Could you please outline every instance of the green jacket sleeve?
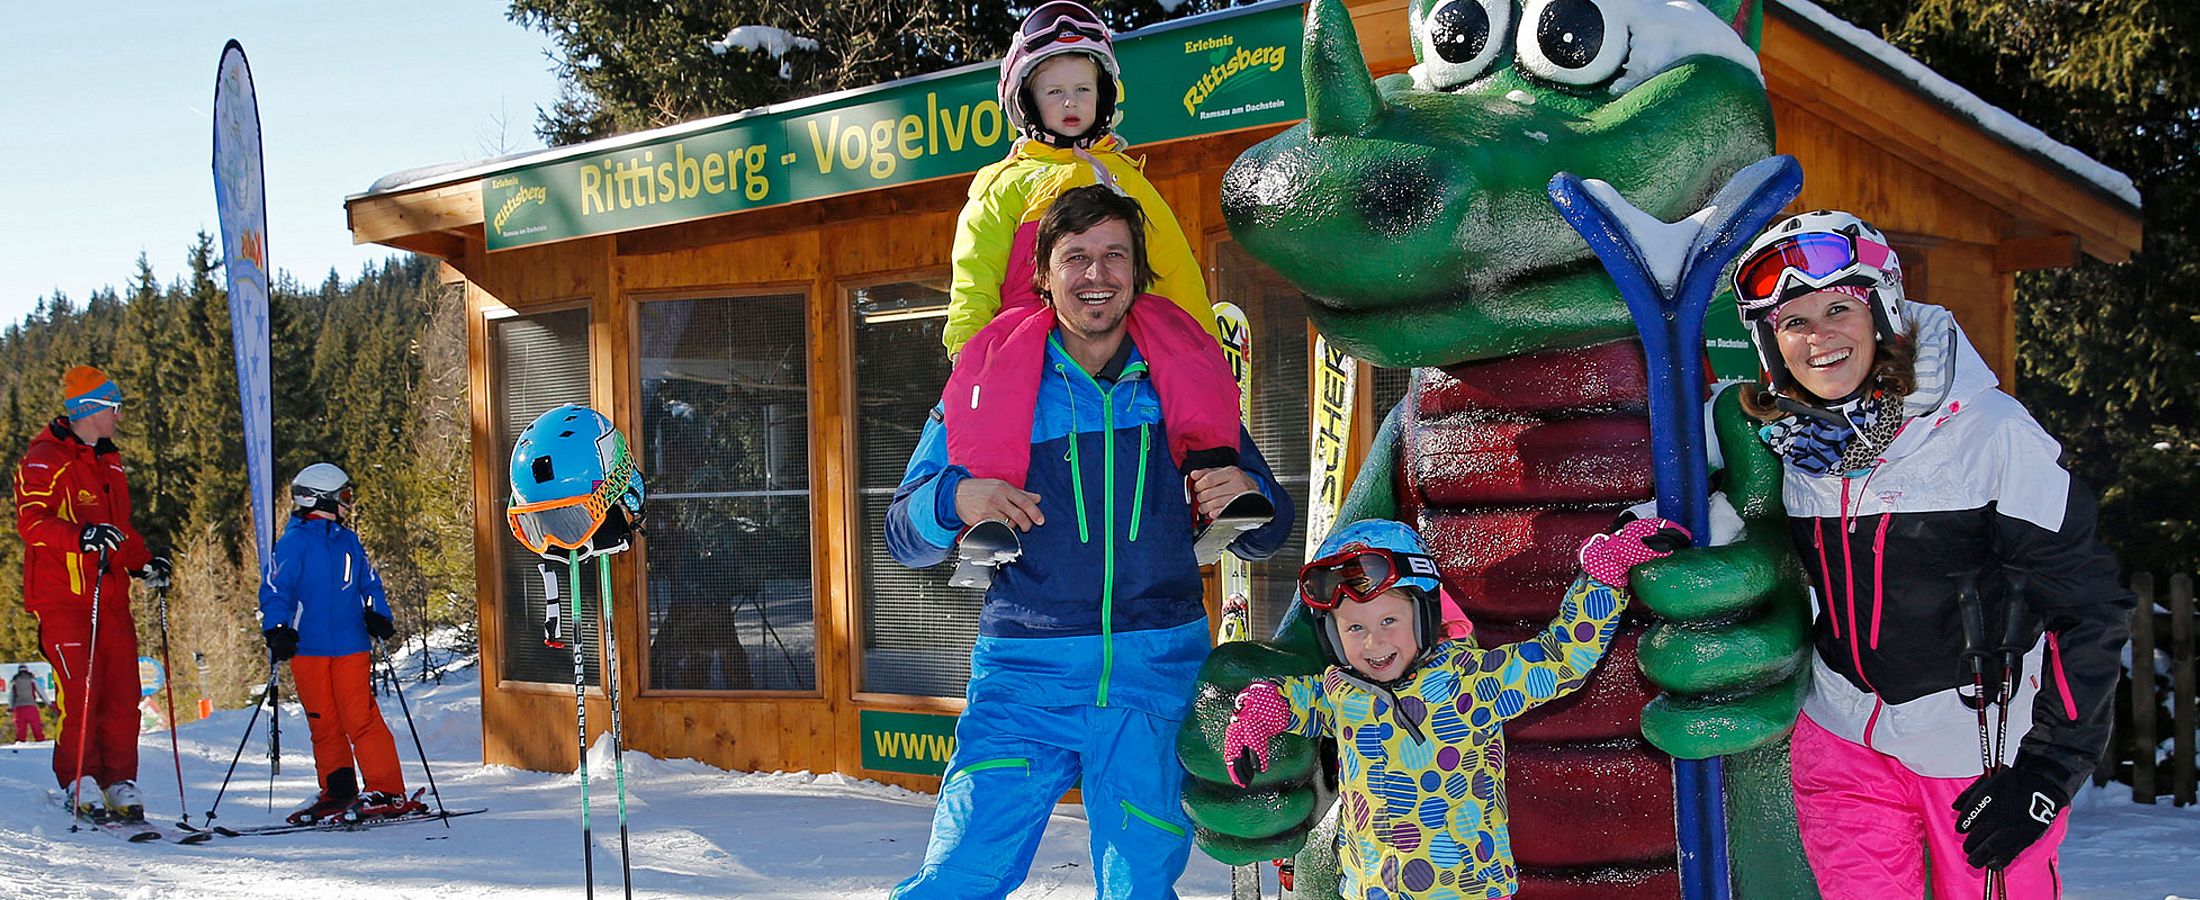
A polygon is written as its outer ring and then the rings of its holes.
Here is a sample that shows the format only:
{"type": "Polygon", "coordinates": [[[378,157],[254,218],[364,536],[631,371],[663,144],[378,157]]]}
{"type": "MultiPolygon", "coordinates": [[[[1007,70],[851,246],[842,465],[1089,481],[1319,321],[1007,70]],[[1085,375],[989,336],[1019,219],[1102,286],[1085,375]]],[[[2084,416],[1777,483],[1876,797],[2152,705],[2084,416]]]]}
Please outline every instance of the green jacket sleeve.
{"type": "Polygon", "coordinates": [[[1149,262],[1157,277],[1149,292],[1171,299],[1193,317],[1210,336],[1220,340],[1220,331],[1215,319],[1201,268],[1172,210],[1154,187],[1134,165],[1114,167],[1118,185],[1131,197],[1139,202],[1148,219],[1146,241],[1149,262]]]}
{"type": "Polygon", "coordinates": [[[951,278],[949,288],[948,315],[942,340],[950,357],[993,318],[1001,304],[1000,288],[1015,235],[1028,201],[1027,191],[1020,178],[1006,177],[1014,158],[985,167],[973,180],[965,206],[957,218],[951,253],[951,278]]]}

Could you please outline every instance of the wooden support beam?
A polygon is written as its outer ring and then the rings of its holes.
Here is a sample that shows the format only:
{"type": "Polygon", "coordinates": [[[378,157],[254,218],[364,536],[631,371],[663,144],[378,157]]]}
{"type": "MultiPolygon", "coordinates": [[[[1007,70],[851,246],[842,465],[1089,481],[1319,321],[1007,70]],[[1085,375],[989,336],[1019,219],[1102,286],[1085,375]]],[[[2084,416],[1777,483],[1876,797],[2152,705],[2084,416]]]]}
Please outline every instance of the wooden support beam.
{"type": "Polygon", "coordinates": [[[2081,256],[2081,243],[2076,234],[2064,233],[2037,237],[2015,238],[2002,241],[1995,247],[1995,270],[2000,273],[2045,269],[2071,268],[2077,265],[2081,256]]]}
{"type": "MultiPolygon", "coordinates": [[[[382,242],[386,245],[399,248],[449,262],[461,261],[465,258],[469,241],[469,234],[459,231],[436,231],[392,237],[382,242]]],[[[471,243],[479,243],[483,240],[480,228],[472,228],[471,243]]]]}
{"type": "Polygon", "coordinates": [[[2132,725],[2131,739],[2128,747],[2133,757],[2132,798],[2135,803],[2155,804],[2157,795],[2157,740],[2155,693],[2155,587],[2152,573],[2140,572],[2132,575],[2130,587],[2138,597],[2131,628],[2132,669],[2130,706],[2132,725]]]}
{"type": "Polygon", "coordinates": [[[376,243],[396,244],[400,238],[436,231],[462,231],[469,227],[479,230],[484,221],[479,180],[444,185],[408,193],[355,198],[346,202],[347,219],[355,244],[376,243]]]}
{"type": "Polygon", "coordinates": [[[2196,775],[2194,741],[2196,717],[2200,717],[2200,697],[2196,697],[2194,634],[2195,603],[2193,577],[2186,573],[2177,573],[2170,578],[2170,631],[2172,639],[2172,691],[2173,699],[2172,772],[2171,776],[2173,801],[2177,806],[2192,805],[2200,796],[2200,778],[2196,775]]]}

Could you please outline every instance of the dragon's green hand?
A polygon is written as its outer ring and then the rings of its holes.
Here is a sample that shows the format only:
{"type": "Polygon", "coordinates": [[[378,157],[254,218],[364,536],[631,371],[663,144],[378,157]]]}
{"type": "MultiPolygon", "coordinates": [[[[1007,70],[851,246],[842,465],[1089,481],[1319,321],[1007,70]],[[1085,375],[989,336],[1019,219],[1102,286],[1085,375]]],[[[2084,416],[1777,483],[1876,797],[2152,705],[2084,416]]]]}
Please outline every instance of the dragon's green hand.
{"type": "Polygon", "coordinates": [[[1235,697],[1249,682],[1293,675],[1317,675],[1325,667],[1309,620],[1294,616],[1276,642],[1247,641],[1227,643],[1215,648],[1199,674],[1194,708],[1179,731],[1178,756],[1188,775],[1184,790],[1184,806],[1194,823],[1197,844],[1214,858],[1232,866],[1291,856],[1300,848],[1312,823],[1315,800],[1314,780],[1321,768],[1317,745],[1302,736],[1286,733],[1272,738],[1268,768],[1242,788],[1232,784],[1223,752],[1225,731],[1233,714],[1235,697]]]}
{"type": "Polygon", "coordinates": [[[1739,408],[1740,386],[1722,392],[1714,404],[1713,423],[1725,462],[1725,493],[1745,524],[1742,539],[1722,547],[1688,549],[1635,568],[1630,581],[1636,598],[1661,618],[1640,642],[1639,657],[1643,673],[1663,692],[1643,710],[1642,730],[1649,742],[1675,757],[1697,759],[1731,754],[1776,742],[1793,726],[1808,676],[1809,620],[1803,571],[1793,548],[1781,502],[1781,461],[1755,437],[1756,424],[1739,408]]]}

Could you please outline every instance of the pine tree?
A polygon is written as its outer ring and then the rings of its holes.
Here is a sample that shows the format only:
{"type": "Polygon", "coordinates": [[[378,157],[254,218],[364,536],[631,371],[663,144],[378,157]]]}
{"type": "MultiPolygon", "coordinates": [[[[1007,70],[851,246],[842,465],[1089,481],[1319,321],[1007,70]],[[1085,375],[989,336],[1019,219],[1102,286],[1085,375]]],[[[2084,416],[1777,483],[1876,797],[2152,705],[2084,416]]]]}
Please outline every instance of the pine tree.
{"type": "Polygon", "coordinates": [[[178,389],[176,432],[185,455],[188,484],[183,490],[187,532],[217,527],[215,544],[230,562],[236,560],[240,542],[249,543],[247,488],[236,376],[226,291],[214,281],[219,263],[211,236],[202,231],[187,255],[188,276],[177,292],[182,308],[182,331],[190,358],[191,378],[178,389]]]}
{"type": "Polygon", "coordinates": [[[2088,259],[2073,269],[2026,273],[2018,278],[2018,396],[2066,448],[2065,464],[2100,492],[2102,533],[2128,571],[2191,572],[2200,567],[2200,512],[2189,499],[2200,494],[2200,265],[2192,224],[2200,215],[2200,51],[2200,5],[2183,0],[2136,0],[2115,4],[2045,0],[1931,0],[1900,4],[1882,0],[1827,0],[1827,8],[1886,39],[1986,99],[2132,178],[2143,198],[2144,247],[2130,262],[2112,266],[2088,259]]]}
{"type": "MultiPolygon", "coordinates": [[[[739,0],[711,3],[691,0],[511,0],[508,18],[553,37],[559,49],[554,68],[561,84],[559,99],[548,109],[538,109],[538,134],[551,145],[567,145],[839,90],[858,88],[1000,57],[1023,12],[1037,3],[981,0],[942,3],[935,0],[739,0]],[[741,25],[768,25],[817,42],[816,50],[794,50],[779,58],[738,48],[715,53],[710,45],[741,25]]],[[[1223,0],[1103,0],[1089,3],[1119,31],[1231,5],[1223,0]]]]}

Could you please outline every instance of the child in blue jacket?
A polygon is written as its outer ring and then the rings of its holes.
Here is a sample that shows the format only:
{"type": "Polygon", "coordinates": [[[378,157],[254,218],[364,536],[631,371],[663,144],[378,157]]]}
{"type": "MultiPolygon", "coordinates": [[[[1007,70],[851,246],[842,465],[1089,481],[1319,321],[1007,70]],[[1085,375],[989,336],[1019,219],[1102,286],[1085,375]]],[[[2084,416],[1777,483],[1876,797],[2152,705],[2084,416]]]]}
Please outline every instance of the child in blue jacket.
{"type": "Polygon", "coordinates": [[[292,482],[293,517],[277,542],[260,598],[263,632],[275,661],[289,660],[301,704],[305,707],[321,790],[317,797],[288,816],[292,823],[303,824],[335,817],[355,819],[395,816],[424,811],[426,806],[407,796],[396,745],[371,692],[371,640],[386,640],[395,633],[383,586],[354,530],[345,524],[353,508],[349,476],[333,464],[317,463],[301,471],[292,482]]]}

